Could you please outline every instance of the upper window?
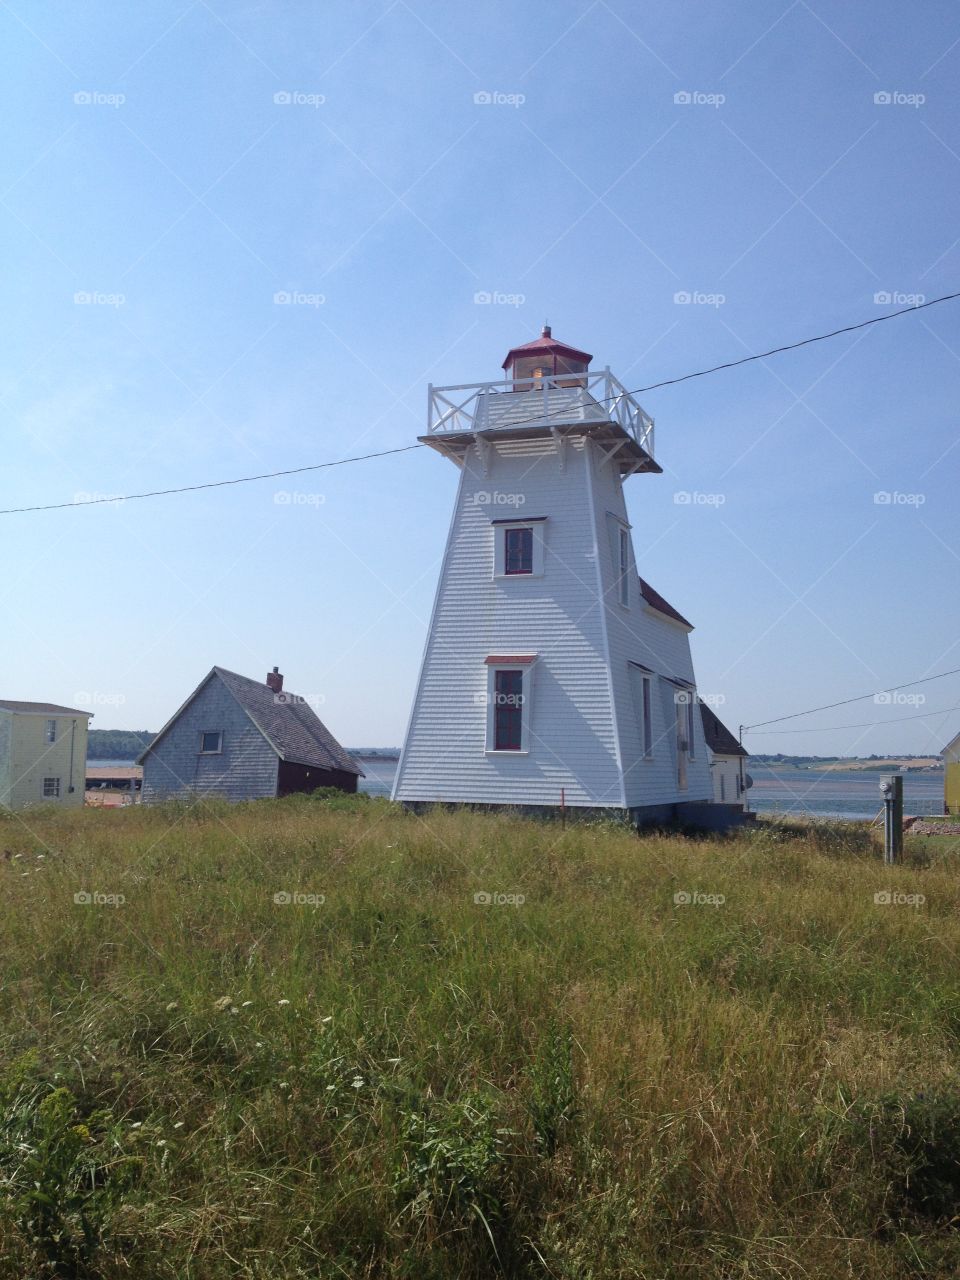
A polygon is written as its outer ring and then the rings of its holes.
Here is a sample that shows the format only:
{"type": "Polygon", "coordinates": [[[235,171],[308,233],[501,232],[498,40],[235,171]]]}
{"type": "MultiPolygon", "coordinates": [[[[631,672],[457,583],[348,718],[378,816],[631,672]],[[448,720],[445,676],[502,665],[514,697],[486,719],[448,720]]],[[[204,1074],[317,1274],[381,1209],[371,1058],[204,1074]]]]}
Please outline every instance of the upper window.
{"type": "Polygon", "coordinates": [[[52,743],[56,742],[57,723],[56,719],[50,719],[46,721],[45,732],[45,739],[47,743],[52,743]]]}
{"type": "Polygon", "coordinates": [[[525,521],[515,520],[493,521],[495,553],[494,576],[499,577],[517,577],[542,576],[544,571],[544,532],[545,520],[537,518],[525,521]]]}
{"type": "Polygon", "coordinates": [[[43,780],[43,796],[46,798],[59,798],[60,794],[60,777],[45,777],[43,780]]]}
{"type": "Polygon", "coordinates": [[[200,754],[216,754],[222,752],[222,740],[223,736],[222,731],[203,731],[201,734],[200,747],[200,754]]]}
{"type": "Polygon", "coordinates": [[[533,574],[533,528],[528,527],[507,528],[503,531],[504,543],[504,574],[508,575],[533,574]]]}

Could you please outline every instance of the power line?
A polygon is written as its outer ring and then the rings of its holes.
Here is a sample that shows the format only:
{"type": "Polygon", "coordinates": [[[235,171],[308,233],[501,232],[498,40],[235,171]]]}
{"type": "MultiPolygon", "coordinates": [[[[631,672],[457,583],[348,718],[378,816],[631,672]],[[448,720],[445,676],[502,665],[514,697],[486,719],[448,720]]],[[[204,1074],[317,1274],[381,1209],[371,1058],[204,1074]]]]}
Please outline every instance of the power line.
{"type": "Polygon", "coordinates": [[[751,725],[741,726],[743,732],[751,731],[768,725],[781,723],[788,720],[847,705],[856,702],[876,697],[884,693],[891,693],[901,689],[913,687],[960,673],[960,667],[946,672],[908,682],[903,682],[890,686],[885,689],[828,704],[804,711],[794,713],[751,725]]]}
{"type": "MultiPolygon", "coordinates": [[[[960,292],[955,292],[828,332],[714,366],[630,390],[625,393],[634,396],[665,387],[670,386],[794,350],[848,333],[858,331],[873,325],[959,298],[960,292]]],[[[510,426],[521,425],[526,422],[540,421],[569,411],[569,405],[547,413],[510,421],[510,426]]],[[[623,392],[594,401],[599,405],[619,398],[623,392]]],[[[572,380],[575,375],[568,375],[572,380]]]]}
{"type": "Polygon", "coordinates": [[[294,475],[402,453],[425,447],[420,443],[334,461],[225,480],[113,497],[107,496],[76,501],[9,509],[0,509],[0,515],[16,514],[104,504],[109,504],[242,484],[267,479],[294,475]]]}
{"type": "MultiPolygon", "coordinates": [[[[882,727],[888,724],[893,724],[920,718],[926,718],[954,712],[960,710],[960,705],[952,707],[928,711],[921,713],[898,717],[882,721],[865,722],[857,724],[838,725],[819,728],[811,728],[795,730],[766,730],[761,732],[760,736],[785,734],[824,733],[836,730],[869,727],[882,727]]],[[[749,731],[744,726],[744,732],[749,731]]]]}
{"type": "MultiPolygon", "coordinates": [[[[418,449],[421,443],[328,463],[313,464],[269,473],[133,494],[0,510],[0,515],[20,514],[143,499],[229,486],[334,467],[418,449]]],[[[958,291],[851,325],[762,352],[662,381],[629,391],[628,395],[637,395],[715,373],[823,341],[949,301],[960,298],[958,291]]],[[[525,422],[540,421],[570,410],[566,407],[549,413],[511,421],[510,426],[521,425],[525,422]]],[[[620,398],[615,394],[594,402],[600,404],[620,398]]]]}

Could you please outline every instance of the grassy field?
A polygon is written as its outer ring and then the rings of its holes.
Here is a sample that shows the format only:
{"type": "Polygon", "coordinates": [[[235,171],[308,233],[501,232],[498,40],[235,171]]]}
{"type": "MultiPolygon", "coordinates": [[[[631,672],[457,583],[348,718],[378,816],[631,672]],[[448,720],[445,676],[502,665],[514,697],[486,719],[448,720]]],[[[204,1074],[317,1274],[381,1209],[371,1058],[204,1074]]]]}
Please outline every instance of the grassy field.
{"type": "Polygon", "coordinates": [[[421,820],[378,800],[294,798],[248,805],[35,813],[0,819],[0,1276],[143,1280],[323,1277],[707,1278],[955,1276],[960,1270],[960,890],[955,843],[910,842],[908,865],[887,872],[860,827],[763,828],[729,840],[635,836],[609,825],[558,827],[501,816],[442,812],[421,820]]]}

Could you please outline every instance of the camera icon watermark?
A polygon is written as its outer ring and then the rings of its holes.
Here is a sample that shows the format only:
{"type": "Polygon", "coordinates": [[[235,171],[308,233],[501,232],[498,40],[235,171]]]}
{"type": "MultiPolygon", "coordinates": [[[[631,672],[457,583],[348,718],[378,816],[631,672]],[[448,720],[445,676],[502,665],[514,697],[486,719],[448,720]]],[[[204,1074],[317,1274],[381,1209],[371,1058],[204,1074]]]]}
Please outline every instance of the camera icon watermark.
{"type": "Polygon", "coordinates": [[[897,690],[888,690],[876,694],[873,699],[875,705],[890,706],[908,706],[917,707],[925,704],[926,696],[922,693],[904,693],[897,690]]]}
{"type": "Polygon", "coordinates": [[[74,305],[95,306],[107,306],[118,308],[124,305],[127,297],[121,293],[90,291],[76,291],[73,296],[74,305]]]}
{"type": "Polygon", "coordinates": [[[681,290],[674,293],[673,302],[677,305],[704,305],[718,308],[726,303],[727,298],[725,294],[710,292],[681,290]]]}
{"type": "Polygon", "coordinates": [[[518,507],[524,505],[526,501],[526,495],[522,493],[509,493],[497,491],[478,491],[473,496],[472,500],[474,505],[483,506],[506,506],[518,507]]]}
{"type": "Polygon", "coordinates": [[[516,308],[524,305],[527,297],[521,293],[511,293],[500,291],[490,291],[482,290],[474,293],[473,298],[474,305],[504,305],[516,308]]]}
{"type": "Polygon", "coordinates": [[[273,304],[280,306],[304,306],[317,308],[325,304],[327,298],[321,293],[280,290],[273,293],[273,304]]]}
{"type": "Polygon", "coordinates": [[[916,307],[924,305],[926,301],[926,295],[921,293],[915,293],[896,290],[890,291],[884,290],[874,292],[873,299],[875,305],[909,307],[916,307]]]}
{"type": "Polygon", "coordinates": [[[277,505],[304,506],[318,507],[325,504],[325,494],[321,493],[299,491],[282,490],[274,492],[273,501],[277,505]]]}
{"type": "Polygon", "coordinates": [[[285,91],[279,91],[273,94],[273,104],[281,106],[306,106],[316,109],[325,104],[327,100],[325,95],[313,92],[307,92],[289,90],[285,91]]]}
{"type": "Polygon", "coordinates": [[[107,894],[97,891],[78,891],[73,896],[73,904],[87,906],[106,906],[117,907],[125,904],[126,899],[124,894],[107,894]]]}
{"type": "Polygon", "coordinates": [[[273,894],[273,904],[284,906],[292,905],[318,907],[325,904],[326,899],[324,894],[308,893],[297,891],[279,891],[273,894]]]}
{"type": "Polygon", "coordinates": [[[673,504],[680,505],[704,506],[718,508],[726,504],[726,495],[721,493],[705,493],[697,491],[676,491],[673,496],[673,504]]]}
{"type": "Polygon", "coordinates": [[[473,896],[473,900],[476,905],[487,906],[506,905],[519,906],[524,904],[526,899],[524,894],[478,891],[473,896]]]}
{"type": "Polygon", "coordinates": [[[873,896],[874,905],[904,905],[917,909],[926,903],[926,897],[923,893],[907,894],[897,891],[886,890],[876,892],[873,896]]]}
{"type": "Polygon", "coordinates": [[[726,901],[725,895],[704,893],[698,890],[690,891],[681,890],[674,893],[673,901],[676,906],[697,905],[704,905],[716,907],[723,905],[726,901]]]}
{"type": "Polygon", "coordinates": [[[926,503],[926,495],[922,493],[908,493],[897,491],[878,491],[873,496],[874,505],[903,506],[920,507],[926,503]]]}
{"type": "Polygon", "coordinates": [[[116,109],[123,105],[126,101],[126,96],[122,93],[109,93],[93,90],[84,90],[73,93],[73,104],[81,106],[105,106],[116,109]]]}
{"type": "Polygon", "coordinates": [[[506,93],[499,91],[479,91],[474,93],[472,98],[474,105],[483,106],[507,106],[515,108],[521,107],[526,101],[526,96],[521,93],[506,93]]]}
{"type": "Polygon", "coordinates": [[[317,693],[302,695],[281,691],[274,693],[273,700],[274,704],[280,706],[305,706],[315,709],[325,704],[325,695],[317,693]]]}
{"type": "Polygon", "coordinates": [[[700,91],[679,91],[673,94],[673,101],[675,105],[684,105],[707,106],[717,109],[727,101],[726,96],[721,93],[711,93],[700,91]]]}
{"type": "Polygon", "coordinates": [[[72,699],[80,706],[122,706],[126,701],[126,695],[117,692],[83,691],[76,691],[72,699]]]}
{"type": "Polygon", "coordinates": [[[906,93],[896,90],[894,91],[878,91],[873,94],[873,101],[875,105],[888,106],[888,105],[913,107],[915,109],[925,104],[927,100],[926,95],[922,93],[906,93]]]}

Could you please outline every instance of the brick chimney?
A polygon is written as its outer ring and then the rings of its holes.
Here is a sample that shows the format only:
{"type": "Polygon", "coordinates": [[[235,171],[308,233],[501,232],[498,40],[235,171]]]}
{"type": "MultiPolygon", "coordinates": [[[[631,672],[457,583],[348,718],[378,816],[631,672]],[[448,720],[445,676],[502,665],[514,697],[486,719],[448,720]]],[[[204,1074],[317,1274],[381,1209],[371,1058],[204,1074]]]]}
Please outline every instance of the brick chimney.
{"type": "Polygon", "coordinates": [[[281,692],[283,687],[283,676],[279,673],[279,669],[276,665],[271,672],[266,675],[266,685],[276,694],[281,692]]]}

